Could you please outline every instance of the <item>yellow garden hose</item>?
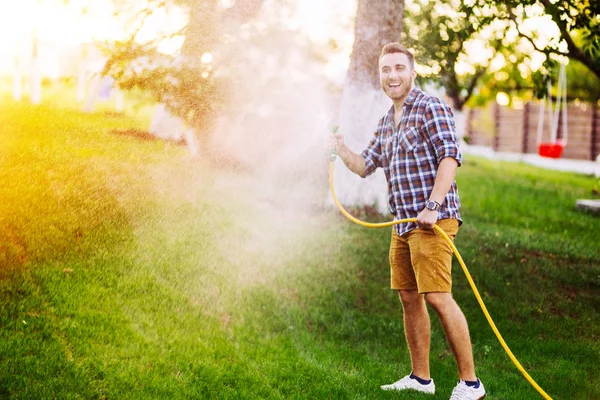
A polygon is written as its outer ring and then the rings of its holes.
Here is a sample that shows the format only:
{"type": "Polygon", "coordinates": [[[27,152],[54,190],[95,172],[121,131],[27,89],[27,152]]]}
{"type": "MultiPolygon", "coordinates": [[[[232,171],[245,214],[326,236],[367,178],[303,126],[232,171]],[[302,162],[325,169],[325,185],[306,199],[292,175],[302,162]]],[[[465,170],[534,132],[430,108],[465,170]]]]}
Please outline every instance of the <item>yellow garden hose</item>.
{"type": "MultiPolygon", "coordinates": [[[[434,229],[441,234],[451,247],[459,262],[480,306],[487,320],[500,343],[517,368],[529,382],[545,399],[553,400],[531,377],[525,370],[510,350],[496,326],[489,313],[461,256],[453,242],[443,230],[438,225],[434,225],[434,229]]],[[[334,164],[336,156],[335,150],[330,153],[329,178],[329,184],[333,200],[343,215],[353,222],[362,226],[372,228],[378,228],[389,227],[397,224],[411,222],[416,222],[416,218],[410,218],[391,221],[383,223],[371,223],[362,221],[354,217],[346,211],[337,198],[334,187],[334,164]]]]}

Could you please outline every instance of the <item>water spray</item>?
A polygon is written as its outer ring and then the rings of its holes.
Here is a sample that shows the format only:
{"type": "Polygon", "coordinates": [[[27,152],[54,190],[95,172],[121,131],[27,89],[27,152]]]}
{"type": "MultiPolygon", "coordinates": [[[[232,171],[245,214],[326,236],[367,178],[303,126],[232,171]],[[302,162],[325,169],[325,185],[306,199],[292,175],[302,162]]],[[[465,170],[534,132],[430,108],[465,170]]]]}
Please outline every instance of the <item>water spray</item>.
{"type": "MultiPolygon", "coordinates": [[[[491,317],[468,270],[458,250],[455,246],[453,242],[444,231],[438,225],[434,225],[434,229],[446,240],[451,247],[460,264],[465,275],[478,302],[488,322],[500,343],[509,357],[518,369],[532,386],[547,400],[553,400],[533,379],[526,371],[514,355],[504,340],[491,317]]],[[[380,223],[371,223],[360,220],[352,216],[341,204],[336,195],[334,187],[334,167],[337,156],[336,149],[331,149],[329,156],[329,184],[332,197],[336,205],[343,215],[351,221],[362,226],[370,228],[380,228],[389,227],[398,224],[412,222],[416,222],[417,218],[409,218],[380,223]]]]}

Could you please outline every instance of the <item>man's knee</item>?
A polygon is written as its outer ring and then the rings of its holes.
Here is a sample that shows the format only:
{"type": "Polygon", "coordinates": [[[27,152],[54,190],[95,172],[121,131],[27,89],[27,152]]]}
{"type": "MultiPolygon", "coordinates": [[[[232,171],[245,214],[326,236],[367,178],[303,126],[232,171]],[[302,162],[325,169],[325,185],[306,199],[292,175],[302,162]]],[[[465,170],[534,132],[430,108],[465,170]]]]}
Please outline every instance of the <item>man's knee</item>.
{"type": "Polygon", "coordinates": [[[443,293],[434,292],[430,293],[426,293],[425,298],[428,304],[432,306],[432,308],[438,312],[442,311],[447,308],[454,306],[455,302],[451,294],[452,293],[443,293]]]}
{"type": "Polygon", "coordinates": [[[398,293],[403,306],[403,307],[408,308],[421,306],[424,301],[423,295],[418,293],[418,291],[414,290],[399,290],[398,293]]]}

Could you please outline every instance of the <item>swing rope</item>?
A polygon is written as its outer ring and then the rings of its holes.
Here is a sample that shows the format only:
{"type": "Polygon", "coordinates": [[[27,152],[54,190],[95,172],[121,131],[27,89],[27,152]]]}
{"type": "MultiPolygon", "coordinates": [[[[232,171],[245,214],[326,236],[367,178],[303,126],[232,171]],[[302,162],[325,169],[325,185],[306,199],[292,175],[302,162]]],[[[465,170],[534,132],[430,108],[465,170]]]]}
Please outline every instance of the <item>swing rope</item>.
{"type": "Polygon", "coordinates": [[[551,144],[558,144],[565,148],[567,142],[568,134],[567,111],[567,90],[566,71],[565,64],[561,64],[557,87],[556,103],[553,103],[551,96],[552,85],[549,80],[547,84],[547,93],[540,105],[538,117],[537,132],[537,145],[543,144],[542,140],[544,124],[544,114],[547,101],[549,127],[551,135],[551,144]],[[562,112],[562,138],[558,140],[559,113],[562,112]]]}

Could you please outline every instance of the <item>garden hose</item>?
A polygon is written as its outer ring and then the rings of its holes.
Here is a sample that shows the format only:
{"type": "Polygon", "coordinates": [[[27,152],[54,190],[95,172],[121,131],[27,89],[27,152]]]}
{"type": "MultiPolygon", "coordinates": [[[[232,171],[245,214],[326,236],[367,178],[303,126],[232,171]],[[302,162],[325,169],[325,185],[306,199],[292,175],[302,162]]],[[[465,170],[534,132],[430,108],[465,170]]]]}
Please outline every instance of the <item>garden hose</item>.
{"type": "MultiPolygon", "coordinates": [[[[516,358],[502,337],[490,315],[464,262],[453,242],[444,231],[438,225],[434,225],[434,229],[441,234],[451,247],[459,262],[477,300],[488,322],[500,343],[517,368],[534,388],[547,400],[553,400],[531,377],[516,358]]],[[[389,227],[398,224],[410,222],[416,222],[417,218],[409,218],[381,223],[371,223],[362,221],[354,217],[349,213],[345,209],[337,198],[334,187],[334,166],[337,155],[336,151],[332,150],[329,157],[329,185],[333,200],[338,208],[344,216],[353,222],[362,226],[370,228],[378,228],[389,227]]]]}

